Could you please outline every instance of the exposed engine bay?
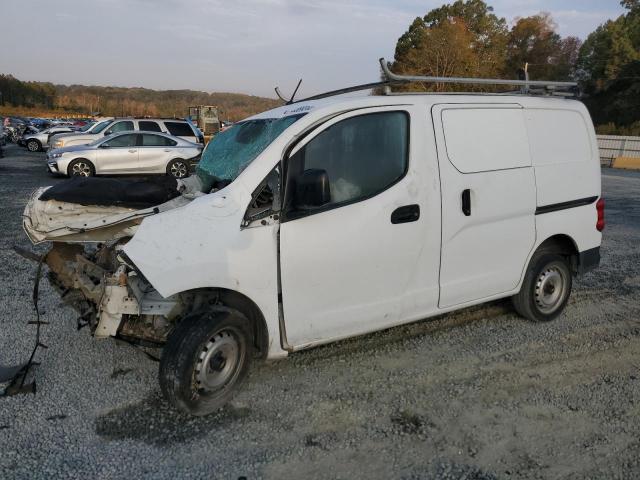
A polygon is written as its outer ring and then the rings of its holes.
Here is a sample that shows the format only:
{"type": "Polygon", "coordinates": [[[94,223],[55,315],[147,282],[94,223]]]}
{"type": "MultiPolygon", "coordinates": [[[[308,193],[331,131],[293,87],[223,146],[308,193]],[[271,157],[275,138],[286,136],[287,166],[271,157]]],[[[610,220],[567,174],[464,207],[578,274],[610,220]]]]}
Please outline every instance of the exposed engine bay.
{"type": "MultiPolygon", "coordinates": [[[[174,185],[167,185],[167,179],[134,181],[93,178],[79,178],[60,184],[63,188],[50,187],[35,191],[25,209],[24,216],[25,231],[34,244],[51,241],[51,247],[41,260],[49,267],[47,275],[51,284],[59,293],[64,302],[78,312],[78,327],[88,326],[94,336],[99,338],[116,337],[145,346],[155,347],[163,345],[175,320],[198,301],[193,298],[186,299],[181,296],[163,298],[136,269],[121,249],[133,235],[144,218],[188,204],[193,198],[202,195],[197,177],[182,180],[171,179],[174,185]],[[153,206],[158,200],[166,200],[161,205],[153,206]]],[[[23,255],[35,260],[36,256],[23,251],[23,255]]]]}
{"type": "Polygon", "coordinates": [[[93,335],[97,337],[117,337],[159,347],[164,342],[171,327],[171,322],[182,313],[184,306],[179,298],[163,298],[126,262],[120,249],[127,239],[122,239],[112,244],[99,244],[95,247],[78,244],[54,243],[44,260],[49,268],[48,277],[50,282],[59,292],[64,302],[74,308],[78,314],[79,326],[88,325],[93,335]]]}

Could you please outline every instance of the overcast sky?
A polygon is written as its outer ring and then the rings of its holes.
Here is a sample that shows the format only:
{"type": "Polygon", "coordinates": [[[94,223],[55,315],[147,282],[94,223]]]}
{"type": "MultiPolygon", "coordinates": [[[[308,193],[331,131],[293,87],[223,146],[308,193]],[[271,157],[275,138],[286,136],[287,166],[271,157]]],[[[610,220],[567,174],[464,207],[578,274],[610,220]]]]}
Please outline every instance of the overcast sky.
{"type": "MultiPolygon", "coordinates": [[[[392,59],[396,41],[415,17],[443,4],[445,0],[85,0],[24,0],[2,2],[0,21],[3,43],[0,55],[0,73],[11,73],[19,79],[99,85],[136,86],[158,89],[192,89],[208,91],[225,91],[274,96],[273,87],[278,84],[285,93],[292,90],[299,77],[303,78],[302,96],[349,85],[378,80],[377,59],[381,56],[392,59]]],[[[542,11],[550,12],[558,25],[559,34],[584,38],[601,23],[623,13],[618,0],[488,0],[497,14],[512,22],[515,17],[532,15],[542,11]]]]}

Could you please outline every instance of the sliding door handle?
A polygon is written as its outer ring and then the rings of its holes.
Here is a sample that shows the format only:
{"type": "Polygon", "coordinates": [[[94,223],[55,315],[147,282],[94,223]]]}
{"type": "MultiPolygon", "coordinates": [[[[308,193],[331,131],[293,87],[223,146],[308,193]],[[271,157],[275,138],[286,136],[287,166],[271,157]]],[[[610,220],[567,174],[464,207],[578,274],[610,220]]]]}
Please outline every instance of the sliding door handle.
{"type": "Polygon", "coordinates": [[[418,220],[420,216],[420,209],[419,205],[409,205],[400,207],[393,211],[391,215],[391,224],[397,224],[414,222],[418,220]]]}
{"type": "Polygon", "coordinates": [[[471,214],[471,196],[470,189],[465,189],[462,193],[462,211],[465,216],[470,216],[471,214]]]}

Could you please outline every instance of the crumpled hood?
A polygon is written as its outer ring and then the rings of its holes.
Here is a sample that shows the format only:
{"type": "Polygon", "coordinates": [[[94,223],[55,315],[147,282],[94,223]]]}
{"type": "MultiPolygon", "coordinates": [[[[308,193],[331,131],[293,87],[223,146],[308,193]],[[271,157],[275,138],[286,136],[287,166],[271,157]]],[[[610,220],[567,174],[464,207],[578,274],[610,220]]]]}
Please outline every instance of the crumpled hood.
{"type": "Polygon", "coordinates": [[[187,205],[191,200],[184,196],[180,196],[155,207],[136,209],[119,206],[88,206],[72,203],[53,200],[43,201],[38,199],[49,187],[43,187],[36,190],[25,207],[23,215],[23,227],[32,243],[36,244],[46,241],[54,241],[71,243],[100,242],[112,241],[134,235],[143,219],[152,216],[187,205]]]}

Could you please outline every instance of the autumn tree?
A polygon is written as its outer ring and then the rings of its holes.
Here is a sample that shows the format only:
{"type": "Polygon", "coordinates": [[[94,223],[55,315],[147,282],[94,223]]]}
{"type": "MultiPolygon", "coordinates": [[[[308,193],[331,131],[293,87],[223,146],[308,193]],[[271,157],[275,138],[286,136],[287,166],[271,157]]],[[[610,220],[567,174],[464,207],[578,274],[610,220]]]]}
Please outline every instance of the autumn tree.
{"type": "Polygon", "coordinates": [[[508,72],[515,72],[527,63],[531,79],[562,80],[568,80],[573,74],[573,69],[581,43],[577,37],[568,37],[564,39],[555,31],[557,27],[549,13],[541,13],[540,14],[523,18],[517,18],[515,23],[509,34],[507,49],[507,55],[506,68],[508,72]]]}
{"type": "MultiPolygon", "coordinates": [[[[501,72],[504,62],[508,30],[505,19],[499,18],[493,13],[493,9],[481,0],[458,0],[453,3],[430,11],[423,17],[417,17],[397,42],[393,66],[398,72],[440,76],[498,76],[501,72]]],[[[443,84],[424,88],[443,90],[443,84]]]]}
{"type": "MultiPolygon", "coordinates": [[[[477,57],[472,48],[473,36],[464,23],[453,21],[445,21],[435,26],[425,30],[418,41],[416,47],[409,50],[404,57],[398,69],[399,73],[408,73],[439,77],[450,77],[454,76],[465,77],[478,75],[477,57]]],[[[429,85],[413,84],[407,88],[412,89],[443,91],[451,88],[445,84],[433,84],[429,85]]]]}

